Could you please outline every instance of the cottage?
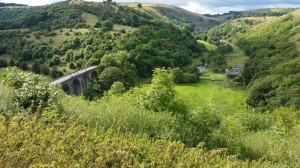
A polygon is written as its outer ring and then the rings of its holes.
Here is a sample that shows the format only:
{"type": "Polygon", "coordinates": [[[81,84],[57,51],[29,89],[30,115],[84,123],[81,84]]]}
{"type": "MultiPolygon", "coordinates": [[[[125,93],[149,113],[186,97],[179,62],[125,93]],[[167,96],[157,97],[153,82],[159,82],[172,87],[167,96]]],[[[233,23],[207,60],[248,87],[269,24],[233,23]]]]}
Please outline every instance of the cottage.
{"type": "Polygon", "coordinates": [[[241,72],[242,74],[242,72],[244,68],[240,66],[236,65],[230,69],[226,69],[226,72],[227,76],[233,78],[234,77],[238,77],[241,72]]]}

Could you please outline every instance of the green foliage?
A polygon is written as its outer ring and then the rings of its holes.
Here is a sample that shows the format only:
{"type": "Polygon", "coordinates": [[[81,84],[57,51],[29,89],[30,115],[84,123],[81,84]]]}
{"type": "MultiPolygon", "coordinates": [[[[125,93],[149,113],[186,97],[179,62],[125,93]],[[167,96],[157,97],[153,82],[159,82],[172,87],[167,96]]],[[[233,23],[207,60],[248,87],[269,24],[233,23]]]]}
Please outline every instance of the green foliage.
{"type": "Polygon", "coordinates": [[[57,55],[55,55],[50,62],[51,66],[59,65],[61,62],[60,57],[57,55]]]}
{"type": "Polygon", "coordinates": [[[174,77],[170,72],[170,70],[164,69],[165,68],[161,69],[156,68],[154,71],[151,84],[148,88],[145,88],[144,93],[141,98],[141,101],[140,101],[145,108],[150,110],[157,111],[157,112],[164,111],[169,109],[173,100],[175,96],[174,83],[173,84],[174,77]]]}
{"type": "Polygon", "coordinates": [[[48,66],[44,64],[40,65],[40,70],[41,74],[45,75],[49,75],[50,74],[50,70],[48,66]]]}
{"type": "Polygon", "coordinates": [[[35,73],[40,73],[41,71],[41,70],[40,66],[38,62],[34,61],[31,67],[31,71],[33,71],[35,73]]]}
{"type": "Polygon", "coordinates": [[[50,71],[50,75],[53,79],[58,78],[62,76],[63,76],[63,72],[57,69],[57,67],[53,67],[50,71]]]}
{"type": "Polygon", "coordinates": [[[0,68],[3,68],[8,66],[7,62],[8,61],[4,59],[0,59],[0,68]]]}
{"type": "MultiPolygon", "coordinates": [[[[250,93],[247,102],[249,106],[259,109],[260,111],[271,110],[284,106],[294,106],[299,109],[300,101],[298,97],[299,88],[297,84],[296,74],[299,73],[299,52],[295,44],[296,42],[296,35],[300,33],[299,24],[300,23],[295,12],[276,18],[271,22],[265,22],[270,19],[265,17],[249,18],[242,18],[231,20],[218,27],[212,29],[200,35],[199,37],[207,36],[209,42],[220,45],[220,39],[224,39],[235,44],[244,50],[245,54],[249,57],[244,66],[244,71],[242,72],[240,80],[244,85],[249,87],[250,93]]],[[[209,56],[208,62],[209,62],[215,66],[217,71],[221,71],[225,68],[226,60],[229,61],[222,54],[218,55],[213,54],[209,56]]],[[[255,12],[269,13],[273,14],[282,11],[279,9],[277,10],[267,10],[257,11],[255,12]]],[[[218,53],[223,53],[226,51],[226,47],[221,45],[218,49],[218,53]]],[[[291,10],[287,10],[283,13],[290,11],[291,10]]]]}
{"type": "MultiPolygon", "coordinates": [[[[117,67],[125,74],[124,84],[127,90],[136,83],[137,76],[147,77],[151,76],[153,69],[159,67],[178,67],[182,68],[190,64],[192,57],[196,57],[198,53],[204,51],[205,47],[197,43],[189,31],[181,29],[169,22],[155,20],[150,16],[144,12],[124,6],[119,6],[113,3],[94,3],[90,2],[80,3],[74,3],[62,2],[51,5],[33,8],[26,16],[18,17],[12,20],[3,22],[13,22],[13,24],[6,24],[16,28],[30,28],[16,31],[0,31],[0,53],[4,54],[20,63],[15,65],[25,70],[30,69],[38,73],[38,64],[32,62],[36,61],[40,64],[48,64],[50,67],[58,65],[63,68],[65,66],[72,65],[70,69],[82,68],[91,65],[98,65],[100,61],[100,69],[103,70],[111,65],[117,67]],[[80,30],[75,28],[85,27],[85,23],[84,16],[86,14],[93,15],[99,19],[99,26],[102,29],[88,29],[80,30]],[[105,32],[122,25],[127,25],[137,27],[136,29],[126,27],[126,31],[121,31],[126,34],[105,32]],[[70,37],[63,41],[61,45],[60,40],[67,32],[70,37]],[[53,40],[54,44],[48,44],[50,35],[53,40]],[[31,41],[34,36],[41,39],[31,41]],[[107,62],[109,59],[117,63],[107,62]],[[82,31],[87,31],[87,33],[78,33],[82,31]],[[118,14],[113,13],[117,10],[118,14]]],[[[53,79],[63,75],[54,68],[48,73],[53,79]]],[[[188,80],[196,77],[186,74],[188,80]]],[[[2,29],[7,29],[11,27],[5,27],[2,29]]],[[[110,89],[110,86],[104,89],[110,89]]]]}
{"type": "Polygon", "coordinates": [[[108,94],[111,95],[116,94],[120,94],[126,90],[126,89],[123,83],[118,81],[116,82],[114,82],[110,89],[109,91],[108,89],[108,94]]]}
{"type": "Polygon", "coordinates": [[[172,74],[174,75],[175,79],[174,81],[177,83],[194,83],[199,81],[200,79],[200,74],[199,69],[195,66],[191,66],[184,68],[184,70],[179,69],[181,68],[175,68],[171,70],[172,74]]]}
{"type": "Polygon", "coordinates": [[[104,31],[108,31],[113,29],[113,22],[110,20],[106,20],[101,23],[102,28],[104,31]]]}
{"type": "Polygon", "coordinates": [[[72,69],[76,69],[76,67],[74,63],[72,61],[69,65],[69,68],[72,69]]]}
{"type": "MultiPolygon", "coordinates": [[[[70,28],[75,26],[81,24],[85,27],[84,21],[81,17],[81,11],[77,9],[73,6],[72,5],[68,5],[68,2],[63,2],[59,3],[56,3],[56,4],[39,7],[31,8],[24,8],[24,14],[26,15],[15,15],[17,16],[8,20],[1,20],[0,25],[0,29],[15,29],[29,27],[34,27],[41,30],[46,29],[50,30],[52,29],[56,29],[64,27],[70,28]]],[[[8,14],[10,12],[6,11],[4,11],[8,14]]],[[[9,11],[13,13],[17,11],[9,11]]]]}
{"type": "Polygon", "coordinates": [[[226,155],[226,149],[219,149],[210,151],[206,151],[201,144],[194,148],[189,148],[178,142],[171,142],[164,139],[154,141],[145,136],[129,133],[122,133],[113,128],[106,131],[100,129],[87,127],[76,121],[70,123],[62,121],[58,121],[48,125],[43,119],[32,118],[22,115],[4,116],[0,119],[0,135],[0,152],[1,157],[0,160],[3,166],[8,167],[59,167],[63,166],[72,167],[89,167],[93,166],[100,167],[129,167],[133,166],[160,167],[176,167],[180,166],[187,167],[215,167],[224,166],[253,167],[260,166],[271,167],[270,163],[265,161],[255,162],[250,162],[239,160],[235,156],[226,155]]]}
{"type": "Polygon", "coordinates": [[[124,75],[122,71],[119,68],[115,67],[109,67],[105,69],[100,73],[99,78],[99,82],[103,90],[107,90],[110,89],[113,84],[113,83],[118,81],[120,82],[124,82],[124,75]]]}
{"type": "Polygon", "coordinates": [[[137,6],[138,8],[142,8],[142,4],[140,3],[138,3],[137,6]]]}
{"type": "Polygon", "coordinates": [[[0,113],[9,112],[14,112],[16,110],[14,102],[14,90],[2,81],[0,83],[1,84],[0,93],[0,113]]]}
{"type": "MultiPolygon", "coordinates": [[[[0,94],[0,108],[2,115],[0,119],[0,149],[0,161],[4,166],[9,165],[14,167],[25,166],[80,166],[87,167],[91,165],[108,166],[132,166],[137,164],[161,166],[171,167],[182,166],[201,167],[237,165],[243,167],[261,166],[270,167],[296,167],[300,162],[300,147],[297,142],[300,134],[299,129],[299,112],[293,108],[280,108],[271,113],[258,113],[251,109],[247,109],[240,106],[233,107],[228,101],[231,92],[222,83],[215,83],[211,81],[201,81],[204,86],[206,82],[211,82],[210,89],[204,89],[191,83],[190,90],[179,91],[180,95],[174,92],[173,77],[168,69],[156,69],[154,75],[152,84],[133,89],[123,94],[108,94],[101,99],[94,101],[88,101],[81,97],[65,96],[61,97],[55,89],[44,83],[40,76],[20,71],[12,68],[1,73],[2,87],[0,94]],[[168,109],[160,109],[160,112],[155,112],[144,107],[143,103],[149,101],[140,99],[149,90],[158,95],[163,91],[171,93],[169,98],[152,97],[168,101],[168,109]],[[18,114],[25,107],[20,107],[22,100],[28,100],[39,104],[35,115],[18,114]],[[200,92],[202,98],[189,95],[186,97],[181,94],[200,92]],[[187,105],[191,99],[197,106],[187,105]],[[47,103],[40,105],[44,98],[48,99],[47,103]],[[226,151],[219,155],[219,147],[226,151]],[[24,97],[24,95],[33,95],[32,99],[24,97]],[[235,155],[233,160],[229,159],[231,154],[235,155]],[[217,89],[212,89],[213,85],[218,85],[217,89]],[[33,154],[35,159],[30,159],[33,154]],[[50,97],[42,97],[46,94],[50,97]]],[[[120,90],[122,83],[116,82],[112,88],[120,90]]],[[[243,99],[235,93],[233,97],[236,101],[243,99]]]]}
{"type": "MultiPolygon", "coordinates": [[[[5,80],[1,79],[5,84],[14,89],[14,93],[13,96],[15,101],[14,104],[18,107],[16,110],[32,113],[41,112],[42,108],[51,107],[57,105],[58,97],[58,91],[54,87],[50,87],[48,83],[41,77],[30,73],[26,73],[19,70],[15,68],[7,68],[5,74],[4,73],[5,80]]],[[[10,97],[8,96],[8,102],[10,97]]]]}
{"type": "Polygon", "coordinates": [[[150,76],[154,68],[161,67],[183,67],[191,63],[191,58],[193,54],[196,54],[196,52],[203,52],[200,45],[195,41],[191,35],[191,33],[185,30],[180,31],[172,25],[166,23],[156,22],[152,22],[156,24],[155,26],[143,26],[139,27],[139,31],[135,32],[129,39],[121,43],[122,48],[130,52],[135,60],[135,64],[137,69],[140,76],[150,76]]]}
{"type": "Polygon", "coordinates": [[[295,106],[299,109],[299,101],[297,97],[297,91],[299,88],[295,83],[296,79],[296,75],[300,70],[298,54],[295,44],[291,42],[287,42],[290,37],[300,32],[300,29],[294,28],[299,24],[299,20],[291,15],[286,15],[275,22],[266,26],[255,34],[251,35],[246,34],[240,38],[239,45],[247,51],[250,56],[250,58],[245,65],[245,70],[242,75],[242,79],[245,84],[250,86],[250,94],[247,102],[250,106],[259,108],[272,110],[281,106],[295,106]]]}

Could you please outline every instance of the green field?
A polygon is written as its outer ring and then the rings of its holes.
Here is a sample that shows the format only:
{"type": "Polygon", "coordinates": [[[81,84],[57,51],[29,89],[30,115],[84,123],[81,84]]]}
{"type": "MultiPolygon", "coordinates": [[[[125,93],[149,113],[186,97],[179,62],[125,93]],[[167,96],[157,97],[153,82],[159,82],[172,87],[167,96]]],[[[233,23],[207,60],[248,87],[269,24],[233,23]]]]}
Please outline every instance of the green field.
{"type": "Polygon", "coordinates": [[[94,26],[99,20],[99,18],[95,15],[89,13],[83,12],[82,17],[86,22],[88,24],[91,26],[94,26]]]}
{"type": "Polygon", "coordinates": [[[226,55],[226,57],[227,65],[231,66],[240,65],[238,66],[243,66],[245,62],[248,58],[244,53],[243,50],[235,46],[233,46],[234,51],[226,55]]]}
{"type": "Polygon", "coordinates": [[[200,43],[204,44],[209,51],[213,51],[218,48],[217,47],[217,46],[214,45],[202,40],[197,40],[198,43],[200,43]]]}
{"type": "MultiPolygon", "coordinates": [[[[248,58],[244,53],[242,49],[238,48],[238,47],[231,44],[232,45],[234,50],[230,53],[226,55],[226,60],[228,65],[231,66],[240,65],[238,66],[243,66],[245,62],[248,58]]],[[[209,51],[213,51],[217,49],[217,46],[214,45],[209,43],[202,40],[197,40],[198,43],[200,43],[204,44],[209,51]]],[[[200,61],[198,60],[197,60],[193,62],[196,64],[200,61]]]]}
{"type": "Polygon", "coordinates": [[[213,108],[219,111],[224,112],[229,112],[232,110],[242,109],[246,107],[245,103],[246,97],[246,91],[241,89],[237,89],[230,88],[227,80],[225,75],[217,74],[206,72],[202,77],[205,78],[215,79],[214,81],[201,79],[200,82],[192,84],[182,84],[176,85],[175,89],[182,98],[188,102],[189,107],[197,109],[206,108],[213,108]],[[219,80],[224,80],[222,81],[216,81],[219,80]]]}
{"type": "Polygon", "coordinates": [[[113,29],[112,31],[115,32],[119,32],[123,29],[125,29],[126,33],[132,33],[138,30],[138,28],[128,26],[124,25],[114,24],[113,29]]]}
{"type": "Polygon", "coordinates": [[[23,37],[27,40],[32,41],[39,43],[41,43],[41,42],[49,44],[49,46],[54,47],[58,47],[67,39],[74,38],[79,35],[76,35],[76,33],[83,34],[88,33],[90,30],[86,28],[72,29],[68,29],[64,28],[60,30],[52,30],[58,35],[52,36],[47,37],[43,35],[42,34],[38,40],[35,35],[38,32],[31,32],[27,37],[23,37]],[[50,44],[50,40],[51,38],[53,42],[51,43],[50,44]],[[67,34],[69,35],[66,35],[67,34]]]}

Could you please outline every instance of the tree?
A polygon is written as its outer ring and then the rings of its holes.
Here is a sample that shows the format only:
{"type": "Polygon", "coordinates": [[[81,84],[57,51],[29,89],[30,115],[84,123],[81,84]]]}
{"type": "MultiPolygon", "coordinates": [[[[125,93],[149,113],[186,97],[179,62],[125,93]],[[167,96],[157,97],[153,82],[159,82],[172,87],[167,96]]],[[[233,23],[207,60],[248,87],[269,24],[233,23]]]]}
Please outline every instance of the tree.
{"type": "Polygon", "coordinates": [[[123,83],[118,81],[116,82],[114,82],[112,86],[111,87],[111,88],[108,92],[109,95],[118,94],[119,94],[125,91],[126,89],[123,83]]]}
{"type": "Polygon", "coordinates": [[[142,8],[142,4],[140,3],[138,3],[137,6],[138,8],[142,8]]]}
{"type": "Polygon", "coordinates": [[[28,64],[25,62],[21,62],[19,67],[23,70],[28,70],[29,68],[28,69],[28,64]]]}
{"type": "Polygon", "coordinates": [[[40,73],[44,75],[49,75],[50,74],[50,70],[48,66],[44,64],[43,63],[40,67],[40,73]]]}
{"type": "Polygon", "coordinates": [[[14,59],[10,59],[9,63],[8,61],[8,66],[15,66],[16,65],[14,59]]]}
{"type": "Polygon", "coordinates": [[[119,68],[115,67],[109,67],[105,69],[104,69],[100,75],[99,76],[99,81],[101,86],[103,90],[107,90],[111,88],[112,84],[117,81],[124,82],[124,75],[122,71],[119,68]]]}
{"type": "Polygon", "coordinates": [[[4,59],[0,59],[0,68],[7,67],[7,65],[8,65],[6,60],[4,59]]]}
{"type": "Polygon", "coordinates": [[[147,88],[145,90],[142,96],[142,100],[141,101],[145,108],[151,110],[158,112],[168,110],[172,105],[172,103],[175,97],[175,92],[173,80],[174,80],[174,77],[170,70],[162,68],[163,69],[157,68],[154,71],[152,80],[152,84],[147,88]]]}
{"type": "Polygon", "coordinates": [[[183,75],[183,71],[178,67],[171,70],[171,71],[174,76],[174,79],[175,83],[179,83],[182,82],[183,75]]]}
{"type": "Polygon", "coordinates": [[[72,69],[76,69],[76,67],[74,63],[72,61],[69,65],[69,68],[72,69]]]}
{"type": "Polygon", "coordinates": [[[40,73],[40,66],[38,62],[36,61],[34,61],[31,67],[31,71],[33,71],[35,73],[40,73]]]}
{"type": "Polygon", "coordinates": [[[50,72],[50,76],[53,78],[57,78],[61,76],[63,76],[63,72],[58,70],[55,66],[54,68],[52,68],[50,72]]]}
{"type": "Polygon", "coordinates": [[[61,62],[60,57],[57,55],[55,55],[52,59],[50,63],[52,67],[54,65],[59,65],[61,62]]]}
{"type": "Polygon", "coordinates": [[[114,25],[112,21],[108,19],[102,22],[101,23],[102,28],[104,31],[108,31],[113,29],[113,25],[114,25]]]}
{"type": "Polygon", "coordinates": [[[273,85],[278,78],[272,77],[274,78],[265,78],[257,79],[254,84],[253,84],[249,90],[249,95],[246,101],[247,104],[252,107],[262,107],[267,105],[268,101],[269,98],[272,97],[272,90],[274,90],[274,86],[273,85]]]}

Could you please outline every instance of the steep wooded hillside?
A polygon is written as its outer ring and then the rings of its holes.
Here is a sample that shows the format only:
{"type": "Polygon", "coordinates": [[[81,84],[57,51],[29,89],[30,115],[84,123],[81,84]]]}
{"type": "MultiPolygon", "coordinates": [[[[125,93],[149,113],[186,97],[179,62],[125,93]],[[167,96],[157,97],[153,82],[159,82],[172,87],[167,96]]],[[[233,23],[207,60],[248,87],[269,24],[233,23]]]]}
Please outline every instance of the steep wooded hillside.
{"type": "Polygon", "coordinates": [[[244,50],[245,54],[250,57],[244,66],[244,70],[240,79],[243,84],[249,87],[249,95],[247,100],[247,104],[262,111],[267,110],[271,110],[277,107],[284,106],[295,106],[296,108],[300,108],[300,102],[299,95],[300,91],[299,82],[300,69],[299,52],[299,45],[300,23],[299,10],[298,10],[279,17],[251,17],[241,18],[224,23],[223,25],[212,29],[205,34],[209,41],[224,39],[232,42],[244,50]]]}

